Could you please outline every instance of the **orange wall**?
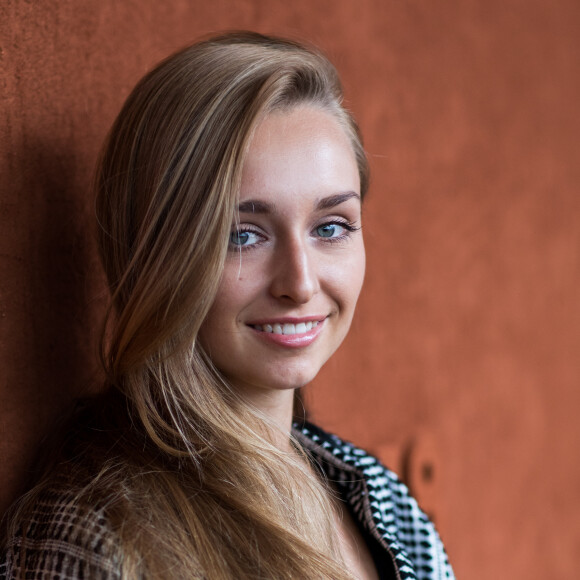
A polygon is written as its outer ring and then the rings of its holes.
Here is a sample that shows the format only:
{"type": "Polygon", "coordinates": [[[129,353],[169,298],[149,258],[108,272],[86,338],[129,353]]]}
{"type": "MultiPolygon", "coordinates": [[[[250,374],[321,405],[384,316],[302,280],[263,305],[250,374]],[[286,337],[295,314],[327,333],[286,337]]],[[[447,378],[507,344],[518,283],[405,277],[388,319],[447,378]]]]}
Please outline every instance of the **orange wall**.
{"type": "Polygon", "coordinates": [[[580,5],[576,0],[452,0],[444,3],[385,0],[169,0],[3,1],[0,9],[0,501],[4,506],[21,486],[30,457],[49,420],[60,413],[76,392],[92,387],[98,374],[94,361],[95,339],[104,295],[92,239],[92,210],[88,184],[97,149],[129,89],[155,61],[200,35],[235,27],[302,37],[320,45],[337,64],[347,89],[348,102],[362,125],[373,171],[373,187],[366,207],[367,281],[351,336],[307,394],[315,419],[376,452],[404,475],[439,526],[459,577],[474,580],[494,578],[559,579],[574,577],[580,564],[580,466],[576,458],[580,444],[580,362],[580,224],[579,197],[580,5]]]}

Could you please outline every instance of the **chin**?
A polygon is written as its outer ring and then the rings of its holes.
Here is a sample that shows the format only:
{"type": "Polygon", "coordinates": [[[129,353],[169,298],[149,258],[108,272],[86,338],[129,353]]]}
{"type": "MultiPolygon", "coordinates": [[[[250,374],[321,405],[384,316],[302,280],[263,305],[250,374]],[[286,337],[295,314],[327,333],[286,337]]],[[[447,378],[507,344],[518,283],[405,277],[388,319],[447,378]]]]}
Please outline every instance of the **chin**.
{"type": "Polygon", "coordinates": [[[263,388],[273,390],[291,390],[303,387],[310,383],[315,378],[316,374],[310,373],[289,373],[284,376],[275,376],[260,382],[263,386],[263,388]]]}
{"type": "Polygon", "coordinates": [[[308,384],[314,379],[317,374],[311,367],[305,369],[299,368],[288,368],[287,366],[279,369],[273,369],[269,372],[264,373],[249,375],[245,377],[229,377],[234,385],[244,388],[242,385],[251,390],[268,391],[278,391],[293,390],[304,386],[308,384]]]}

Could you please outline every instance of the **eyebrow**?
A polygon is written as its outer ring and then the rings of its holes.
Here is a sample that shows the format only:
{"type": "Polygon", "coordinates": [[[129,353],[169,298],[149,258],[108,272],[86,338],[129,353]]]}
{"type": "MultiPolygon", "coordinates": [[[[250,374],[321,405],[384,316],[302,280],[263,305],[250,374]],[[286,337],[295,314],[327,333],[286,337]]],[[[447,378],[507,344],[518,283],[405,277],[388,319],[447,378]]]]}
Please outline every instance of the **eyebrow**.
{"type": "MultiPolygon", "coordinates": [[[[353,198],[360,199],[360,195],[353,191],[349,191],[341,193],[328,196],[317,201],[315,205],[315,210],[321,210],[333,208],[353,198]]],[[[243,202],[238,205],[238,209],[239,213],[265,214],[273,212],[273,206],[269,203],[258,200],[249,200],[243,202]]]]}
{"type": "Polygon", "coordinates": [[[353,191],[349,191],[337,194],[326,197],[319,200],[316,205],[317,210],[329,209],[341,204],[349,200],[349,199],[356,198],[360,200],[360,195],[353,191]]]}

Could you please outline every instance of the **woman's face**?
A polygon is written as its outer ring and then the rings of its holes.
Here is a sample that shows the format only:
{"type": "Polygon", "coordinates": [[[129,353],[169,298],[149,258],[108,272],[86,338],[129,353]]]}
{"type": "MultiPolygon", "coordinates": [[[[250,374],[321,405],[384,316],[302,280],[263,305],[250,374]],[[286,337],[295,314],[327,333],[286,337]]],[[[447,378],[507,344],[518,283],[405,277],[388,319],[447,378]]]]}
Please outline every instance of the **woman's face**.
{"type": "Polygon", "coordinates": [[[343,129],[332,115],[314,106],[303,106],[290,110],[269,115],[259,125],[252,140],[243,170],[239,204],[239,223],[232,224],[229,252],[216,300],[200,331],[200,339],[217,368],[238,388],[251,397],[274,391],[293,389],[309,383],[341,343],[349,328],[364,277],[365,255],[361,227],[360,180],[353,150],[343,129]]]}

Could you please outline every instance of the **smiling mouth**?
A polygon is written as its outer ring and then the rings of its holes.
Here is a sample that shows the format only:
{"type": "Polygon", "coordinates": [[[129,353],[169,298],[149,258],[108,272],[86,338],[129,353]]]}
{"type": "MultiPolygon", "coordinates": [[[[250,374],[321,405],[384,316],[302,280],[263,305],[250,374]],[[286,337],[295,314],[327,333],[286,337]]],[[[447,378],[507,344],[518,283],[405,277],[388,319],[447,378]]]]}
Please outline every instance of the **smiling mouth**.
{"type": "Polygon", "coordinates": [[[254,329],[265,333],[281,335],[294,335],[303,334],[310,331],[318,325],[320,321],[308,321],[295,324],[291,323],[286,323],[280,324],[280,323],[257,325],[251,325],[254,329]]]}

